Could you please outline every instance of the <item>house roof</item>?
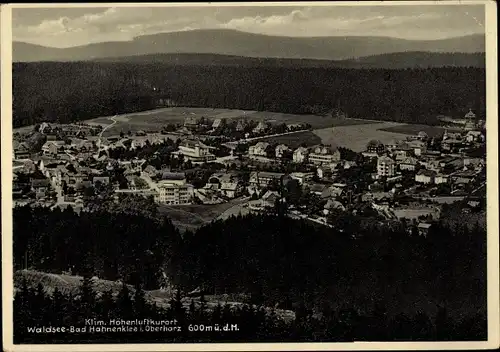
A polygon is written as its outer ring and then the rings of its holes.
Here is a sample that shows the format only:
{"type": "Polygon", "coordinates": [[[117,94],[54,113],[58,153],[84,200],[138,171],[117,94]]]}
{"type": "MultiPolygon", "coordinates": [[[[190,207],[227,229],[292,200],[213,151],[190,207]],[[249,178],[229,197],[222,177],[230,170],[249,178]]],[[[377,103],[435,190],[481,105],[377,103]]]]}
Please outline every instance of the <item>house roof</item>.
{"type": "Polygon", "coordinates": [[[419,175],[423,175],[431,177],[436,175],[437,174],[436,172],[432,170],[423,169],[421,170],[416,174],[419,175]]]}
{"type": "Polygon", "coordinates": [[[186,178],[185,173],[164,172],[163,172],[162,175],[161,179],[164,180],[183,180],[186,178]]]}
{"type": "Polygon", "coordinates": [[[200,123],[198,122],[202,119],[200,117],[190,116],[185,118],[185,123],[188,124],[195,124],[200,123]]]}
{"type": "Polygon", "coordinates": [[[105,180],[109,181],[109,177],[107,176],[94,176],[93,179],[94,183],[96,181],[105,180]]]}
{"type": "Polygon", "coordinates": [[[218,118],[216,118],[213,122],[212,127],[215,128],[220,126],[222,122],[222,119],[218,118]]]}
{"type": "Polygon", "coordinates": [[[280,144],[276,146],[276,149],[290,149],[287,145],[283,144],[280,144]]]}
{"type": "Polygon", "coordinates": [[[273,201],[277,199],[275,198],[279,198],[279,196],[278,192],[274,191],[272,191],[268,190],[262,197],[262,199],[268,201],[273,201]],[[274,198],[271,198],[272,197],[274,198]]]}
{"type": "Polygon", "coordinates": [[[330,153],[332,154],[338,152],[338,147],[335,145],[326,145],[322,144],[315,147],[314,150],[315,153],[326,154],[330,153]]]}
{"type": "Polygon", "coordinates": [[[367,145],[367,147],[373,147],[384,146],[382,142],[379,140],[370,140],[367,145]]]}
{"type": "Polygon", "coordinates": [[[418,160],[417,159],[412,157],[409,157],[405,159],[402,161],[402,165],[403,164],[415,165],[418,164],[418,160]]]}
{"type": "Polygon", "coordinates": [[[265,142],[259,142],[252,146],[256,148],[266,149],[269,145],[269,143],[265,142]]]}
{"type": "Polygon", "coordinates": [[[427,223],[419,223],[418,226],[418,228],[427,229],[429,229],[431,226],[431,224],[427,223]]]}
{"type": "Polygon", "coordinates": [[[50,185],[50,181],[47,179],[33,179],[31,183],[32,187],[36,188],[37,187],[48,187],[50,185]]]}
{"type": "Polygon", "coordinates": [[[157,173],[158,171],[154,166],[150,165],[149,165],[145,167],[144,171],[150,173],[157,173]]]}
{"type": "Polygon", "coordinates": [[[394,163],[394,160],[391,158],[387,156],[382,156],[378,158],[378,162],[393,163],[394,163]]]}
{"type": "Polygon", "coordinates": [[[221,187],[219,187],[223,190],[227,190],[234,191],[238,188],[238,184],[234,182],[223,182],[222,184],[221,182],[221,187]]]}
{"type": "Polygon", "coordinates": [[[307,153],[310,151],[306,148],[304,147],[298,147],[294,152],[294,153],[299,152],[305,154],[303,153],[307,153]]]}
{"type": "Polygon", "coordinates": [[[476,116],[476,115],[470,108],[469,111],[465,114],[465,118],[475,118],[476,116]]]}
{"type": "Polygon", "coordinates": [[[328,189],[328,186],[324,184],[320,184],[317,183],[310,185],[310,191],[313,192],[322,192],[326,189],[328,189]]]}
{"type": "Polygon", "coordinates": [[[330,201],[329,199],[324,207],[324,209],[340,209],[345,210],[345,207],[338,201],[330,199],[330,201]]]}
{"type": "Polygon", "coordinates": [[[285,175],[284,173],[266,172],[260,172],[256,171],[251,173],[251,177],[255,177],[270,178],[280,178],[285,175]]]}

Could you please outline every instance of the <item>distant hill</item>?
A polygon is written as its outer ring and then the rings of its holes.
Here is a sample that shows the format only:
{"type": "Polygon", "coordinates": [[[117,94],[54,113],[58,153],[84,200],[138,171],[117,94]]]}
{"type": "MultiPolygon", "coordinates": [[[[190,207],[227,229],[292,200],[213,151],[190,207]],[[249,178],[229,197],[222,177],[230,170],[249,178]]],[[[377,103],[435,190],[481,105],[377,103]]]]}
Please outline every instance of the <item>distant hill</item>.
{"type": "Polygon", "coordinates": [[[290,37],[272,36],[248,33],[232,30],[195,30],[140,36],[131,41],[98,43],[75,47],[62,49],[51,48],[19,42],[13,42],[13,62],[55,61],[77,61],[116,57],[127,57],[140,55],[193,53],[229,55],[262,58],[278,58],[340,60],[392,53],[409,52],[456,53],[478,53],[485,51],[485,35],[473,35],[451,39],[418,41],[394,38],[361,36],[355,37],[290,37]]]}
{"type": "Polygon", "coordinates": [[[290,59],[286,58],[262,58],[225,55],[188,53],[184,54],[155,54],[105,58],[92,60],[98,62],[111,62],[143,64],[159,63],[173,65],[184,65],[189,66],[193,65],[214,66],[261,67],[284,67],[337,68],[371,68],[392,69],[442,67],[468,67],[485,68],[485,53],[443,53],[421,52],[405,52],[376,55],[347,60],[290,59]]]}

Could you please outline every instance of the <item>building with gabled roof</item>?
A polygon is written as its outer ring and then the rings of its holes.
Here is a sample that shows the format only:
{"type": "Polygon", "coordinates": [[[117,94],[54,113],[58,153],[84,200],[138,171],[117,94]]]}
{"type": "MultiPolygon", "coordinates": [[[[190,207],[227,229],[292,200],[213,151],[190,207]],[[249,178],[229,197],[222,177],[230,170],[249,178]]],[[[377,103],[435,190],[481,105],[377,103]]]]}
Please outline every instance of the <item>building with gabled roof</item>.
{"type": "Polygon", "coordinates": [[[422,169],[415,176],[415,182],[425,184],[429,184],[434,183],[434,180],[437,174],[435,171],[430,170],[422,169]]]}
{"type": "Polygon", "coordinates": [[[396,164],[394,160],[387,156],[382,156],[378,158],[377,163],[377,175],[380,177],[390,177],[394,176],[395,172],[395,166],[396,164]]]}
{"type": "Polygon", "coordinates": [[[331,164],[340,160],[341,158],[340,152],[336,146],[328,145],[319,145],[314,148],[312,153],[309,154],[308,158],[309,162],[315,165],[320,165],[331,164]]]}
{"type": "Polygon", "coordinates": [[[417,159],[413,157],[407,157],[399,163],[399,166],[400,170],[414,171],[419,163],[418,159],[417,159]]]}
{"type": "Polygon", "coordinates": [[[250,156],[263,156],[263,157],[267,156],[267,149],[270,145],[269,143],[265,142],[259,142],[249,147],[249,151],[248,152],[250,156]]]}

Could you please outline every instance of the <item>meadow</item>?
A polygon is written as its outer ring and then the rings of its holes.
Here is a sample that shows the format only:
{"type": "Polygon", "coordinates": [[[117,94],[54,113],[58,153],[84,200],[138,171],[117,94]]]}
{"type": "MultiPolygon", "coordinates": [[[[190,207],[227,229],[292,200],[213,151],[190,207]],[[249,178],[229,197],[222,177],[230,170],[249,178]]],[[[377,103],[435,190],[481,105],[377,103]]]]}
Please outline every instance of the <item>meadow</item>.
{"type": "Polygon", "coordinates": [[[266,142],[272,144],[283,144],[287,145],[291,148],[294,149],[302,145],[309,147],[316,145],[321,144],[321,138],[311,131],[306,131],[285,135],[270,137],[264,137],[260,139],[252,141],[251,145],[259,142],[266,142]]]}
{"type": "MultiPolygon", "coordinates": [[[[167,124],[182,124],[186,118],[190,116],[197,117],[204,117],[212,120],[218,118],[231,120],[234,119],[245,119],[257,121],[264,121],[276,124],[286,123],[291,124],[307,123],[311,125],[313,129],[317,129],[335,126],[345,126],[369,124],[373,124],[373,121],[355,119],[339,118],[328,116],[304,115],[287,114],[274,112],[250,111],[227,109],[198,108],[186,107],[172,107],[147,111],[136,113],[124,114],[113,117],[117,122],[105,131],[103,135],[107,136],[129,131],[158,131],[167,124]]],[[[111,116],[106,116],[85,121],[86,123],[91,124],[101,125],[105,127],[113,123],[111,116]]]]}
{"type": "MultiPolygon", "coordinates": [[[[380,129],[383,131],[395,133],[399,133],[409,135],[415,135],[422,131],[426,133],[430,138],[442,136],[445,130],[445,127],[436,126],[432,126],[417,124],[400,124],[402,125],[380,129]]],[[[460,130],[457,128],[448,128],[448,131],[452,132],[460,130]]]]}
{"type": "Polygon", "coordinates": [[[405,124],[390,122],[371,122],[367,124],[346,126],[333,127],[318,129],[312,131],[321,139],[322,143],[348,148],[356,152],[361,152],[365,150],[367,143],[371,140],[378,140],[385,144],[393,143],[396,140],[403,140],[407,138],[408,134],[389,132],[388,133],[387,128],[402,126],[406,126],[405,124]]]}

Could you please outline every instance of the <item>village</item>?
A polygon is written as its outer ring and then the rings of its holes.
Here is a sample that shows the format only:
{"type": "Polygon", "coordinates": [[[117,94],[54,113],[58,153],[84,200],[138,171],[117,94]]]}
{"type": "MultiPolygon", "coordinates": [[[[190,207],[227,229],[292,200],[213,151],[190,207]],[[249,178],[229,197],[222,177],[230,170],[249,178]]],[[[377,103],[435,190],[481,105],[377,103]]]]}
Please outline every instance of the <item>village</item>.
{"type": "MultiPolygon", "coordinates": [[[[425,131],[385,145],[377,140],[368,141],[365,152],[357,153],[338,145],[291,146],[284,143],[273,143],[270,137],[307,130],[310,126],[303,124],[248,123],[243,120],[228,122],[218,119],[187,117],[183,125],[170,124],[160,131],[129,131],[111,136],[103,136],[103,127],[85,124],[63,125],[43,123],[27,134],[14,133],[13,198],[15,205],[27,204],[63,209],[71,206],[76,212],[89,211],[88,202],[100,194],[111,194],[118,202],[120,194],[150,197],[160,206],[177,207],[192,204],[212,206],[230,203],[217,218],[222,219],[235,215],[256,212],[272,212],[283,206],[290,217],[307,219],[325,226],[334,226],[336,215],[348,212],[369,214],[380,221],[412,220],[421,235],[439,218],[442,205],[464,199],[469,200],[461,211],[470,212],[478,208],[485,198],[486,166],[484,129],[478,124],[468,123],[458,132],[445,131],[441,137],[429,137],[425,131]]],[[[474,115],[470,110],[466,119],[473,121],[474,115]]]]}

